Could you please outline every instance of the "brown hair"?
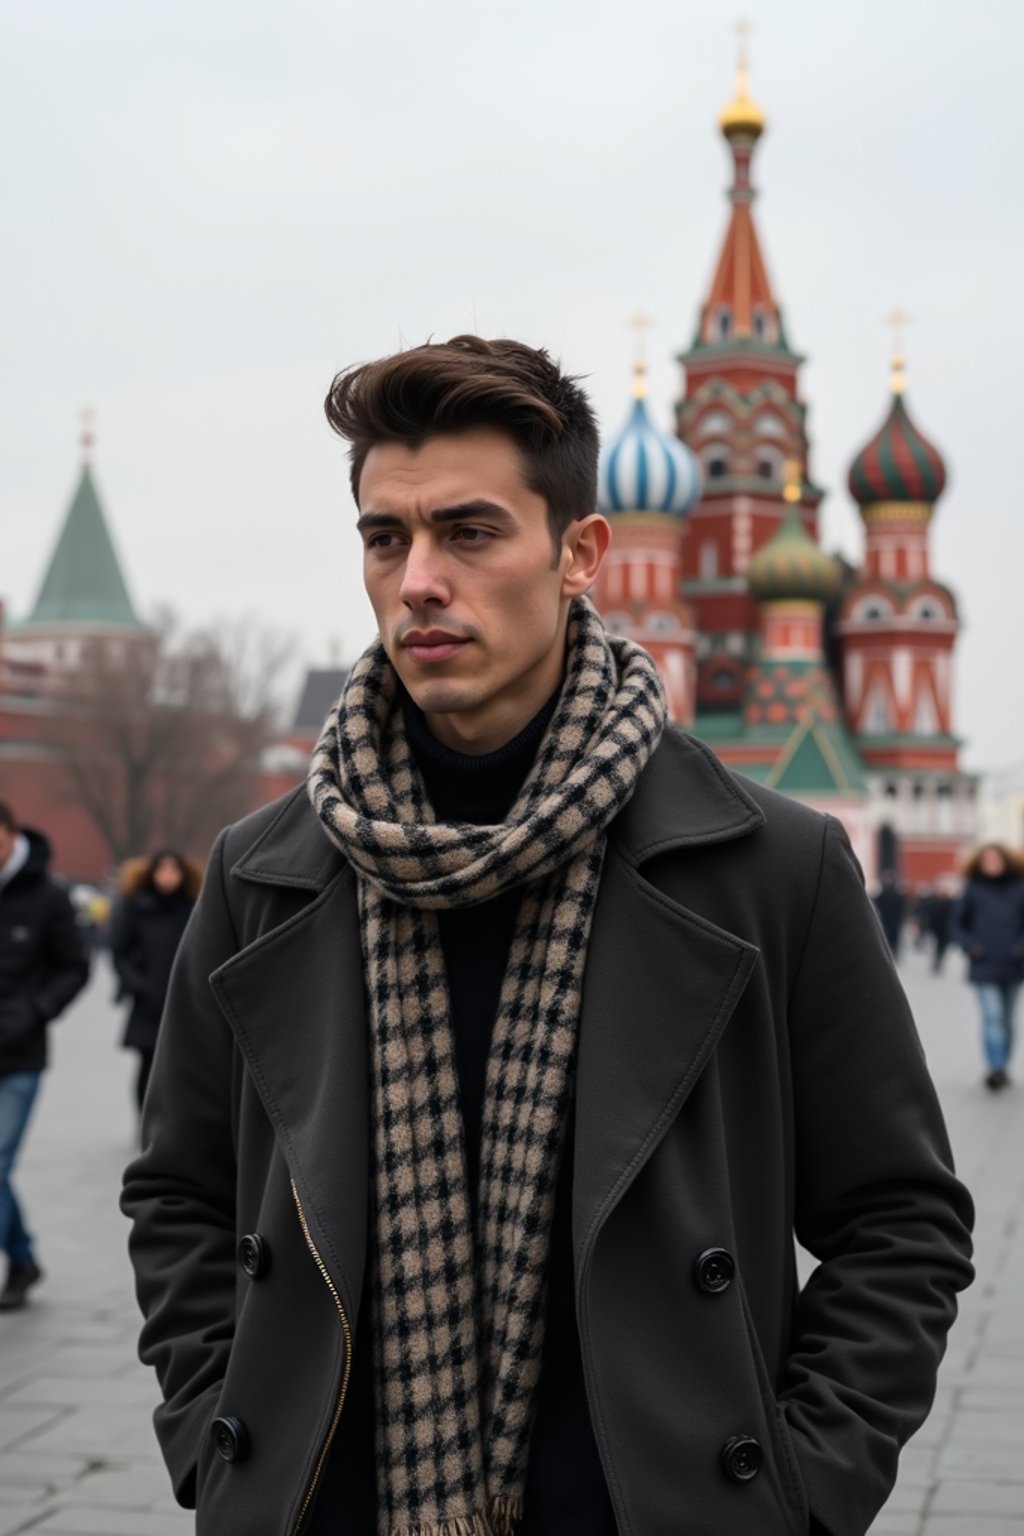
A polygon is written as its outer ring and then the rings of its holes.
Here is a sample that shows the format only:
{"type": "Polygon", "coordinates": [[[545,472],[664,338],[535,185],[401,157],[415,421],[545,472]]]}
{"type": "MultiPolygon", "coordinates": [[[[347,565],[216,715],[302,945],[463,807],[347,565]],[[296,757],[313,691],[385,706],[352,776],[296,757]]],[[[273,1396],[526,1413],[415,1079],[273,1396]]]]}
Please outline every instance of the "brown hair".
{"type": "Polygon", "coordinates": [[[12,811],[6,803],[0,802],[0,828],[13,832],[17,831],[17,825],[12,811]]]}
{"type": "Polygon", "coordinates": [[[350,443],[350,482],[358,506],[360,476],[369,450],[377,443],[398,442],[415,449],[431,437],[490,427],[506,433],[520,448],[526,485],[545,499],[556,554],[568,524],[596,511],[599,437],[595,414],[577,379],[563,373],[547,352],[510,339],[486,340],[473,335],[459,335],[444,343],[430,343],[342,371],[334,379],[324,403],[331,428],[350,443]]]}
{"type": "Polygon", "coordinates": [[[197,899],[202,885],[204,873],[203,866],[197,861],[172,849],[162,849],[151,855],[131,858],[122,864],[119,874],[119,887],[123,896],[134,898],[153,888],[153,876],[158,864],[166,858],[177,863],[182,871],[183,881],[181,888],[182,895],[192,903],[197,899]]]}
{"type": "Polygon", "coordinates": [[[963,873],[966,879],[982,878],[981,861],[987,851],[994,850],[1002,856],[1007,876],[1024,877],[1024,861],[1019,854],[1002,843],[991,841],[983,844],[968,857],[963,866],[963,873]]]}

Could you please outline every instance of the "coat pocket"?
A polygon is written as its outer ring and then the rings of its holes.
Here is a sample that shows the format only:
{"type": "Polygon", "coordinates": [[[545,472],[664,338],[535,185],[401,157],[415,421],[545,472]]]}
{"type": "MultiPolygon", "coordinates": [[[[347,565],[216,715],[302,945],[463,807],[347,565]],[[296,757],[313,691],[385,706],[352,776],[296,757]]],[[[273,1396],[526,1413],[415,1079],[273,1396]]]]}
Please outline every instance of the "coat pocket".
{"type": "Polygon", "coordinates": [[[810,1514],[806,1490],[800,1470],[791,1430],[769,1374],[741,1277],[737,1275],[748,1346],[753,1363],[762,1400],[765,1417],[772,1436],[777,1464],[783,1474],[781,1481],[798,1522],[793,1529],[805,1536],[810,1530],[810,1514]]]}

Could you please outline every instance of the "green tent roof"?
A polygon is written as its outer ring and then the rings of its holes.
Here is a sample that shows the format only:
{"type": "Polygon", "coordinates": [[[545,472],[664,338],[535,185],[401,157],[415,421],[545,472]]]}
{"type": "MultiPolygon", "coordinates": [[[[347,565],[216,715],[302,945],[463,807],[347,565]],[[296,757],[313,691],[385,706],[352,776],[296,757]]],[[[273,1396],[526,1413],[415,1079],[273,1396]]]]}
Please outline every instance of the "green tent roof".
{"type": "Polygon", "coordinates": [[[135,612],[89,468],[86,464],[35,602],[34,608],[22,627],[87,624],[140,630],[144,627],[135,612]]]}
{"type": "Polygon", "coordinates": [[[862,765],[844,729],[836,723],[824,721],[814,713],[801,722],[772,767],[764,782],[782,792],[794,795],[822,793],[861,794],[867,793],[862,765]]]}

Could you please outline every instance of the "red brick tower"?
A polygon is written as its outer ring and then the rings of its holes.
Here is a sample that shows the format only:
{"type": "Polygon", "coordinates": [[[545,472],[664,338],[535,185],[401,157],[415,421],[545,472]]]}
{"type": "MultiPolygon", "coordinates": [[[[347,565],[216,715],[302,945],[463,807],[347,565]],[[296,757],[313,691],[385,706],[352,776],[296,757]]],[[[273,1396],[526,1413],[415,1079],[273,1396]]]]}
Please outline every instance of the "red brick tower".
{"type": "Polygon", "coordinates": [[[953,733],[952,664],[959,623],[954,593],[931,575],[929,533],[936,503],[946,484],[946,469],[938,451],[917,428],[906,409],[904,359],[897,354],[893,364],[891,404],[884,423],[851,464],[848,487],[859,506],[866,530],[865,558],[857,580],[845,593],[837,627],[842,653],[842,690],[847,723],[879,796],[878,826],[887,830],[879,855],[880,866],[898,868],[912,886],[954,869],[963,843],[973,828],[974,779],[958,770],[959,740],[953,733]]]}
{"type": "Polygon", "coordinates": [[[677,406],[678,435],[697,455],[704,471],[705,493],[694,510],[682,553],[684,595],[695,610],[699,633],[698,710],[733,711],[740,707],[746,669],[756,652],[761,617],[745,576],[751,558],[778,530],[784,515],[783,486],[785,461],[795,459],[804,467],[798,513],[810,538],[817,540],[817,509],[823,494],[809,481],[805,407],[798,394],[798,371],[802,359],[789,348],[780,307],[770,283],[753,216],[752,157],[765,125],[764,113],[750,98],[746,57],[741,55],[735,98],[720,115],[719,124],[730,150],[733,170],[728,228],[691,347],[678,358],[684,366],[684,394],[677,406]]]}

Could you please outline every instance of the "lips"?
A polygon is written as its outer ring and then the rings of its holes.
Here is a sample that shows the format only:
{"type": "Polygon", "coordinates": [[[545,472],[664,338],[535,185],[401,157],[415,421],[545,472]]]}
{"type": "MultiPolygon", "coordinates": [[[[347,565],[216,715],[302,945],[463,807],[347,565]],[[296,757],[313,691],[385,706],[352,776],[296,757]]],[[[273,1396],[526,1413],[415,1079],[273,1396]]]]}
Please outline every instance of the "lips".
{"type": "Polygon", "coordinates": [[[409,631],[401,642],[403,650],[417,662],[426,663],[439,663],[445,661],[457,654],[469,641],[442,631],[409,631]]]}

